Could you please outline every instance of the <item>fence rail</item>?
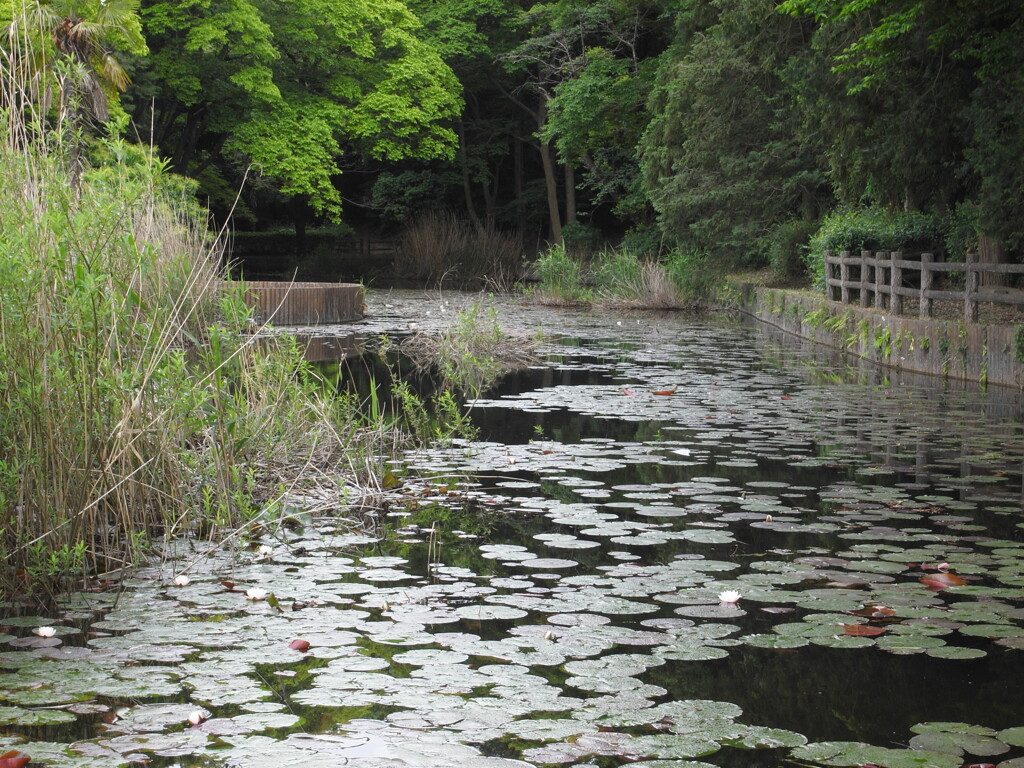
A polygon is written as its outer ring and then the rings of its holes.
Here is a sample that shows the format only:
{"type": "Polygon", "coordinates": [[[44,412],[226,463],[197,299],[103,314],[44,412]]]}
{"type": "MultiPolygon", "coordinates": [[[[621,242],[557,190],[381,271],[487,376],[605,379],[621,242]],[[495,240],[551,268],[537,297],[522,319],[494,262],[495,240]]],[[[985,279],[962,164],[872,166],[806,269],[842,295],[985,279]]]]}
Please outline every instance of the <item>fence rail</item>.
{"type": "Polygon", "coordinates": [[[980,263],[976,254],[969,253],[965,262],[937,262],[931,253],[920,254],[919,258],[906,258],[902,252],[875,252],[863,250],[858,256],[844,250],[837,255],[830,251],[825,253],[826,285],[829,299],[846,303],[857,303],[861,306],[887,309],[894,314],[902,314],[904,297],[919,299],[919,317],[932,318],[934,300],[960,301],[964,307],[964,318],[969,322],[977,322],[979,304],[983,302],[1024,306],[1024,292],[981,285],[980,274],[998,274],[1003,275],[1024,274],[1024,264],[1002,264],[980,263]],[[935,289],[936,276],[948,273],[965,273],[964,290],[935,289]],[[919,281],[910,279],[914,272],[920,272],[919,281]]]}

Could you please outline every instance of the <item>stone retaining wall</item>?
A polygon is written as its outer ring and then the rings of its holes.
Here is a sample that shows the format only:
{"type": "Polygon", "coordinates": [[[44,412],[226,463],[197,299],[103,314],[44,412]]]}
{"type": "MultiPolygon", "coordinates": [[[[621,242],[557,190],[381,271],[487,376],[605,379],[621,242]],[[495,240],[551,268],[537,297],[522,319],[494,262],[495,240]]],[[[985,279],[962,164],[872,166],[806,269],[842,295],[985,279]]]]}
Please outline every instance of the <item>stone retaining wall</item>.
{"type": "Polygon", "coordinates": [[[1024,387],[1024,326],[990,325],[942,320],[926,320],[894,315],[831,301],[811,294],[742,284],[738,286],[740,311],[752,318],[798,336],[845,351],[883,366],[960,380],[976,381],[984,385],[1024,387]]]}

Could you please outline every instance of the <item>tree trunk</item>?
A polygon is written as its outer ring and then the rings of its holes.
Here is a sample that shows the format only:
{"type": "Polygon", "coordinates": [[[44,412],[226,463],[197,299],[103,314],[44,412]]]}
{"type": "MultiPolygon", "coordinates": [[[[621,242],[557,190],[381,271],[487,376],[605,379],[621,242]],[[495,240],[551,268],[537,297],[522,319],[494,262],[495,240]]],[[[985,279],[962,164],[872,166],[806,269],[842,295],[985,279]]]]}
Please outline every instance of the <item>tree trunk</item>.
{"type": "Polygon", "coordinates": [[[180,135],[174,152],[171,158],[172,169],[177,173],[183,175],[188,175],[189,169],[194,151],[204,126],[204,116],[205,108],[201,105],[188,110],[185,125],[180,135]]]}
{"type": "Polygon", "coordinates": [[[551,243],[557,243],[561,241],[561,230],[562,226],[560,214],[557,187],[557,180],[555,174],[555,165],[550,146],[548,143],[542,141],[539,146],[544,174],[550,224],[549,234],[551,243]]]}
{"type": "Polygon", "coordinates": [[[308,242],[306,233],[308,216],[308,207],[304,198],[298,196],[293,198],[289,203],[289,207],[295,232],[295,251],[297,256],[301,257],[306,255],[308,251],[308,242]]]}
{"type": "MultiPolygon", "coordinates": [[[[979,263],[986,264],[1003,264],[1009,261],[1005,243],[1002,239],[983,234],[978,237],[978,247],[979,263]]],[[[979,276],[979,285],[996,286],[1007,285],[1008,274],[982,273],[979,276]]]]}
{"type": "Polygon", "coordinates": [[[457,122],[457,130],[459,143],[458,148],[458,157],[462,179],[466,210],[471,221],[476,230],[482,230],[482,224],[474,206],[471,182],[469,171],[464,124],[460,118],[457,122]]]}
{"type": "MultiPolygon", "coordinates": [[[[559,207],[555,161],[553,155],[550,144],[538,138],[544,176],[550,223],[550,243],[559,243],[561,239],[561,231],[562,225],[559,207]]],[[[537,114],[538,129],[543,128],[546,118],[546,100],[541,106],[537,114]]]]}
{"type": "Polygon", "coordinates": [[[565,223],[570,224],[575,223],[577,219],[576,186],[575,181],[575,172],[574,167],[570,164],[565,165],[565,223]]]}
{"type": "Polygon", "coordinates": [[[514,171],[514,187],[516,222],[516,226],[520,240],[525,242],[526,232],[526,218],[523,198],[524,192],[524,164],[523,141],[520,137],[523,133],[523,122],[520,117],[518,135],[513,139],[514,171]]]}

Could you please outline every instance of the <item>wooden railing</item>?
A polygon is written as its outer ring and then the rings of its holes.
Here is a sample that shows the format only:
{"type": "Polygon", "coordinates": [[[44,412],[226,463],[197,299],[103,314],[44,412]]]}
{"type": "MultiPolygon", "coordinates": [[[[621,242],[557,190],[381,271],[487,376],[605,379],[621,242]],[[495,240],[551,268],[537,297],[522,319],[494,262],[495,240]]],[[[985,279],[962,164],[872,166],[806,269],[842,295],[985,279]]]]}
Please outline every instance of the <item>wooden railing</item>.
{"type": "Polygon", "coordinates": [[[825,255],[826,287],[830,299],[847,303],[858,303],[862,306],[889,310],[892,314],[903,314],[904,297],[918,299],[920,318],[932,317],[934,300],[952,300],[963,304],[965,321],[977,323],[979,303],[986,302],[1024,306],[1024,292],[980,284],[980,274],[1024,274],[1024,264],[1003,264],[979,263],[975,254],[968,254],[966,262],[937,262],[932,253],[923,253],[917,258],[905,258],[902,252],[882,252],[862,251],[856,256],[845,250],[837,255],[828,250],[825,255]],[[963,290],[936,289],[936,276],[944,273],[965,273],[963,290]],[[914,272],[920,272],[919,280],[909,279],[914,272]]]}

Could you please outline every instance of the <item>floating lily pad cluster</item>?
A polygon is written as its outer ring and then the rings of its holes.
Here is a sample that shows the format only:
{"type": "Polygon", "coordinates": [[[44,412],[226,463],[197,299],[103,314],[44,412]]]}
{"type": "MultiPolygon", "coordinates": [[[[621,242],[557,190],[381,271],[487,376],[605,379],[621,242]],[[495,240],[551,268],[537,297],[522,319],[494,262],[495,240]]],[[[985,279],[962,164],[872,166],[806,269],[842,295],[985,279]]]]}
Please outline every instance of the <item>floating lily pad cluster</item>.
{"type": "MultiPolygon", "coordinates": [[[[954,768],[979,761],[1024,768],[1024,723],[984,723],[985,703],[968,701],[974,723],[923,722],[879,745],[754,723],[713,688],[683,695],[678,686],[691,675],[782,658],[819,666],[862,656],[919,665],[924,674],[979,664],[1016,664],[1024,643],[1024,535],[1019,525],[1022,442],[987,401],[961,393],[814,382],[767,362],[747,330],[668,319],[606,318],[529,308],[530,322],[584,340],[578,347],[547,341],[555,380],[472,404],[486,434],[488,419],[525,419],[536,425],[521,442],[485,440],[417,451],[407,456],[389,517],[371,533],[338,530],[330,518],[264,530],[248,551],[228,557],[209,543],[176,542],[164,562],[133,577],[116,593],[69,595],[60,614],[0,620],[0,751],[19,750],[52,766],[116,766],[157,758],[201,765],[404,766],[636,765],[651,768],[758,764],[789,759],[816,765],[954,768]]],[[[417,305],[389,295],[388,317],[369,317],[365,329],[393,331],[395,319],[417,305]]]]}

